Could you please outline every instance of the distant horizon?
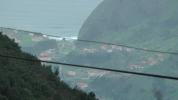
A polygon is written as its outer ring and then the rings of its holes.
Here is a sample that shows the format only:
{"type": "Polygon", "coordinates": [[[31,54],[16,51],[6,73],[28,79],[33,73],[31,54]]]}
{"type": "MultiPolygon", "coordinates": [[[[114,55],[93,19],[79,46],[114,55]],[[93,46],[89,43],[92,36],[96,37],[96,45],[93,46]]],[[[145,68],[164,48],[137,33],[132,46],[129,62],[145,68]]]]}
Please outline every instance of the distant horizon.
{"type": "Polygon", "coordinates": [[[85,0],[75,0],[75,2],[71,2],[70,0],[53,0],[53,2],[50,1],[52,0],[47,0],[42,2],[41,0],[32,0],[28,1],[24,0],[12,0],[14,1],[8,0],[0,0],[2,5],[1,7],[0,5],[0,27],[4,27],[16,29],[32,31],[32,32],[36,32],[43,33],[51,35],[67,36],[77,36],[80,28],[81,27],[83,23],[90,14],[97,6],[102,0],[89,0],[91,1],[85,0]]]}
{"type": "Polygon", "coordinates": [[[1,27],[0,25],[0,32],[3,32],[3,30],[1,29],[5,28],[3,29],[8,29],[16,31],[21,31],[28,32],[30,34],[31,33],[37,35],[39,34],[40,35],[44,37],[48,37],[49,39],[53,39],[58,41],[65,40],[63,39],[68,40],[77,40],[78,38],[78,36],[63,36],[53,35],[49,35],[39,32],[35,32],[27,30],[18,29],[7,27],[1,27]]]}

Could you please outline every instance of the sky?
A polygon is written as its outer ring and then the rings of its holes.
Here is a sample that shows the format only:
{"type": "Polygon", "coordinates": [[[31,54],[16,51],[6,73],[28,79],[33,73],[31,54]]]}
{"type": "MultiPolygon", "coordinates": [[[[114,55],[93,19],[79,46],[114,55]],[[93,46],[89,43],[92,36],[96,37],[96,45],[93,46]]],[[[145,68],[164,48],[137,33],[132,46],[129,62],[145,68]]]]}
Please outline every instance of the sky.
{"type": "Polygon", "coordinates": [[[13,28],[22,29],[30,31],[40,32],[52,35],[62,35],[66,36],[77,35],[79,30],[83,23],[90,14],[97,6],[102,0],[0,0],[0,27],[6,27],[13,28]]]}

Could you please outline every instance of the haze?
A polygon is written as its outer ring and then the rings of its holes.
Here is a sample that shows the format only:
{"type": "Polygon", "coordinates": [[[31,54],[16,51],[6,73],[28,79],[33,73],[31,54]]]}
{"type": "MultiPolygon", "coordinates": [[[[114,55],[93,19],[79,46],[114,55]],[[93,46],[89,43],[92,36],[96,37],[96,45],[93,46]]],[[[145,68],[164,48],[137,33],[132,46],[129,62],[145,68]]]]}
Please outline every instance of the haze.
{"type": "Polygon", "coordinates": [[[1,4],[0,9],[0,26],[3,27],[7,27],[21,29],[39,32],[56,35],[69,36],[76,36],[82,24],[92,11],[102,0],[0,0],[1,4]]]}

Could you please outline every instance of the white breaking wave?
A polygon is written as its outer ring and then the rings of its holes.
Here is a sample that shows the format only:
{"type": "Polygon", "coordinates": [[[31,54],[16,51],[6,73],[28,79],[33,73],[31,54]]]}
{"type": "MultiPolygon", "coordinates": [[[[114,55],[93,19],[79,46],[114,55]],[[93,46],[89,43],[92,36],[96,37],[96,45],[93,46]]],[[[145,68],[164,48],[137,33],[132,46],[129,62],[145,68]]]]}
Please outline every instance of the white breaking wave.
{"type": "Polygon", "coordinates": [[[68,41],[73,40],[77,40],[79,38],[77,36],[65,37],[56,37],[43,35],[44,37],[48,37],[49,39],[53,39],[59,41],[66,40],[70,40],[68,41]]]}

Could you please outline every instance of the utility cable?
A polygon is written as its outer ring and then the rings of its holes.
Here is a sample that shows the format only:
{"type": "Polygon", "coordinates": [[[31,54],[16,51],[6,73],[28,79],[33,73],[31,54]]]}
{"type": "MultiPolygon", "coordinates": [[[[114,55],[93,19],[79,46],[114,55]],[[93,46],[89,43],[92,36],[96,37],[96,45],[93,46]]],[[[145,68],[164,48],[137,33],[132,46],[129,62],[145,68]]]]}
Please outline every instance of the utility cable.
{"type": "MultiPolygon", "coordinates": [[[[178,55],[178,52],[170,52],[157,50],[147,49],[137,47],[125,45],[123,44],[119,44],[104,42],[99,41],[87,40],[81,39],[77,39],[77,41],[82,42],[88,43],[92,43],[106,45],[112,45],[122,47],[129,48],[142,51],[151,52],[159,53],[166,54],[174,55],[178,55]]],[[[45,36],[53,37],[58,38],[63,38],[61,36],[49,35],[41,33],[33,32],[30,33],[32,33],[45,36]]],[[[5,28],[6,29],[18,30],[19,31],[30,32],[30,31],[21,30],[10,28],[5,28]]],[[[4,27],[0,27],[1,28],[2,28],[4,27]]],[[[65,37],[64,38],[65,40],[65,37]]]]}
{"type": "Polygon", "coordinates": [[[82,68],[93,69],[107,71],[120,73],[131,74],[135,75],[144,76],[158,78],[165,79],[174,80],[178,80],[178,77],[168,76],[162,75],[152,74],[146,73],[136,72],[130,71],[120,70],[114,69],[104,68],[93,66],[82,65],[76,64],[65,63],[61,62],[47,61],[43,60],[31,59],[19,57],[12,56],[2,55],[0,53],[0,57],[14,59],[26,61],[35,62],[40,62],[54,64],[64,65],[78,68],[82,68]]]}
{"type": "Polygon", "coordinates": [[[77,41],[85,42],[90,43],[100,44],[109,45],[119,46],[122,47],[129,48],[142,51],[153,52],[165,54],[178,55],[178,52],[171,52],[161,51],[148,49],[140,48],[126,45],[121,44],[117,44],[104,42],[96,41],[88,40],[78,39],[77,41]]]}

